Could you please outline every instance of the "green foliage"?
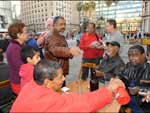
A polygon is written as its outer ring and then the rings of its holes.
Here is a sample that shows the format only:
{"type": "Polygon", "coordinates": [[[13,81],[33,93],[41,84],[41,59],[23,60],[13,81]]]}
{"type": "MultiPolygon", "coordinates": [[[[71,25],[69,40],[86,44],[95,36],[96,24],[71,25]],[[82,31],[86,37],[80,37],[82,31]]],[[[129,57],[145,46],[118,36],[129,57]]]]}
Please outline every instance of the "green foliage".
{"type": "Polygon", "coordinates": [[[96,6],[95,2],[92,1],[88,3],[89,7],[89,10],[95,10],[95,6],[96,6]]]}
{"type": "Polygon", "coordinates": [[[120,0],[112,0],[113,2],[113,4],[114,2],[116,6],[120,0]]]}
{"type": "Polygon", "coordinates": [[[82,10],[82,6],[81,2],[78,2],[76,6],[78,12],[80,12],[82,10]]]}
{"type": "Polygon", "coordinates": [[[106,0],[105,2],[108,8],[112,5],[113,1],[111,0],[106,0]]]}
{"type": "Polygon", "coordinates": [[[77,9],[77,11],[83,11],[84,12],[91,11],[95,10],[95,7],[96,5],[94,1],[89,1],[91,2],[81,3],[82,2],[77,3],[76,7],[77,9]]]}
{"type": "Polygon", "coordinates": [[[83,11],[87,12],[89,9],[89,3],[85,2],[87,3],[82,4],[82,11],[83,11]]]}

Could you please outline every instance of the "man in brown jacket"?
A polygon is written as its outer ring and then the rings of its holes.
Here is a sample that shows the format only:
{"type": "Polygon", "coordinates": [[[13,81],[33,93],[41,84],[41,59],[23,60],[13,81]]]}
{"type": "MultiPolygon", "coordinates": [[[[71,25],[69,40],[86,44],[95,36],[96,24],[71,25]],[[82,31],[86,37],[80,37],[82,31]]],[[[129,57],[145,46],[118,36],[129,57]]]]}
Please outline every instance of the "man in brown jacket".
{"type": "MultiPolygon", "coordinates": [[[[80,54],[80,49],[76,47],[69,48],[66,39],[65,41],[65,37],[62,35],[60,34],[63,33],[65,30],[65,20],[62,16],[58,16],[54,18],[53,23],[53,30],[52,35],[49,36],[46,42],[45,49],[45,58],[49,60],[57,61],[62,67],[63,69],[63,73],[65,77],[69,72],[69,59],[72,58],[74,57],[72,56],[76,56],[80,54]]],[[[65,81],[64,84],[63,86],[65,86],[65,81]]]]}

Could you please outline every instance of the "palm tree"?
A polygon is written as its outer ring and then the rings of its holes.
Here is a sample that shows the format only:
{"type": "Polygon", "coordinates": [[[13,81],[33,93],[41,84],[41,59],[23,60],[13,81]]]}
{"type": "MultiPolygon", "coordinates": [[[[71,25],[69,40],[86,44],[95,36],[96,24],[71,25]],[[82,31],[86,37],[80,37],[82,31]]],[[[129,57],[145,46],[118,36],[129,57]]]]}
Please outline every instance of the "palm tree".
{"type": "Polygon", "coordinates": [[[91,16],[93,10],[95,10],[95,2],[92,0],[90,2],[86,2],[84,3],[78,2],[76,6],[77,10],[79,13],[79,22],[81,20],[80,15],[81,12],[85,13],[83,14],[84,16],[89,18],[93,16],[91,16]]]}
{"type": "Polygon", "coordinates": [[[80,2],[78,2],[76,6],[78,12],[81,12],[82,8],[82,3],[80,2]]]}
{"type": "Polygon", "coordinates": [[[85,16],[87,16],[87,14],[89,10],[89,3],[87,2],[83,4],[82,5],[82,10],[85,16]]]}
{"type": "Polygon", "coordinates": [[[116,14],[118,2],[121,0],[113,0],[113,3],[115,3],[115,20],[116,18],[116,14]]]}
{"type": "Polygon", "coordinates": [[[80,25],[81,15],[82,7],[82,3],[80,2],[78,2],[76,6],[77,10],[79,13],[79,27],[80,29],[80,25]]]}
{"type": "Polygon", "coordinates": [[[107,18],[108,20],[109,9],[113,2],[112,0],[107,0],[105,1],[107,8],[107,18]]]}
{"type": "Polygon", "coordinates": [[[95,2],[93,1],[89,1],[91,2],[87,2],[83,3],[79,2],[76,7],[77,9],[77,11],[81,12],[82,11],[83,12],[85,16],[91,17],[92,11],[95,10],[95,2]]]}
{"type": "Polygon", "coordinates": [[[96,5],[94,1],[90,1],[88,4],[89,10],[88,9],[89,13],[89,17],[93,16],[91,15],[92,13],[95,9],[95,7],[96,5]]]}
{"type": "Polygon", "coordinates": [[[82,7],[82,3],[80,2],[78,2],[76,6],[77,10],[79,13],[79,31],[81,31],[81,25],[80,27],[81,19],[81,15],[82,7]]]}

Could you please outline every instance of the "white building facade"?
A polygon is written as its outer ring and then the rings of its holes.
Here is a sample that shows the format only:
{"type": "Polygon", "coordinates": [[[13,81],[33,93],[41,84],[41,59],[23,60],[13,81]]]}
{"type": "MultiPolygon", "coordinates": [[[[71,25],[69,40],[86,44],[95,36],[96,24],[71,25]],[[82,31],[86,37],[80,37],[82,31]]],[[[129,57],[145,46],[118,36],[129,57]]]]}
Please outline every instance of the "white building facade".
{"type": "Polygon", "coordinates": [[[142,13],[143,11],[142,16],[142,31],[148,33],[146,32],[150,33],[150,1],[145,0],[144,2],[143,0],[143,8],[142,13]]]}
{"type": "Polygon", "coordinates": [[[12,21],[12,14],[11,5],[11,1],[0,1],[0,29],[7,29],[10,22],[11,24],[12,21]]]}
{"type": "MultiPolygon", "coordinates": [[[[56,16],[63,16],[65,18],[67,27],[66,29],[71,29],[72,22],[73,23],[75,22],[71,21],[73,20],[73,12],[76,11],[72,6],[73,5],[72,1],[21,1],[21,17],[20,15],[21,20],[25,23],[30,30],[33,30],[37,32],[40,32],[45,30],[45,23],[48,18],[52,18],[56,16]]],[[[76,25],[77,23],[77,22],[75,23],[76,25]]],[[[78,17],[77,18],[78,20],[78,17]]]]}

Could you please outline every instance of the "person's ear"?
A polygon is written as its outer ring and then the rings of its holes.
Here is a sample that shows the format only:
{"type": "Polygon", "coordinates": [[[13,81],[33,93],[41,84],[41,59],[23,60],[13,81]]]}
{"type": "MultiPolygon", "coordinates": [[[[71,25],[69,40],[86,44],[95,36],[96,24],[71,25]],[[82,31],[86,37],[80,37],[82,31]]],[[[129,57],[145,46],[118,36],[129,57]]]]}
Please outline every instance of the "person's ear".
{"type": "Polygon", "coordinates": [[[116,45],[115,49],[116,47],[116,53],[119,53],[119,49],[120,50],[116,45]]]}
{"type": "Polygon", "coordinates": [[[47,87],[47,88],[51,88],[52,86],[52,81],[47,79],[45,79],[43,85],[47,87]]]}
{"type": "Polygon", "coordinates": [[[29,63],[33,62],[30,60],[33,60],[29,57],[26,58],[28,59],[26,59],[28,63],[29,63]]]}
{"type": "Polygon", "coordinates": [[[145,58],[146,58],[146,54],[144,53],[141,55],[145,58]]]}
{"type": "Polygon", "coordinates": [[[117,49],[119,53],[120,48],[118,46],[117,49]]]}
{"type": "Polygon", "coordinates": [[[21,33],[17,33],[17,34],[18,39],[21,35],[21,33]]]}

